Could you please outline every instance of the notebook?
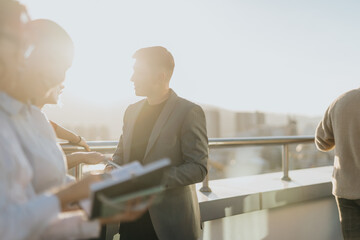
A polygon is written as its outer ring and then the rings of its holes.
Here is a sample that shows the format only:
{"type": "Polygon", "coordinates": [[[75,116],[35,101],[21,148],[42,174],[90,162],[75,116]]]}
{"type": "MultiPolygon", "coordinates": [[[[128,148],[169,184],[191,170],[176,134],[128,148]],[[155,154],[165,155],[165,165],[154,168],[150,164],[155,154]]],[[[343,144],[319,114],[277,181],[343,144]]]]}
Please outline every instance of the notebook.
{"type": "Polygon", "coordinates": [[[133,162],[112,171],[108,174],[108,178],[100,182],[91,185],[91,196],[89,200],[82,201],[80,204],[88,214],[89,218],[92,219],[102,217],[108,217],[121,212],[125,210],[127,201],[133,199],[140,197],[143,201],[134,208],[138,210],[147,207],[148,203],[147,199],[151,196],[158,195],[157,200],[161,199],[160,198],[159,194],[165,190],[166,183],[164,177],[164,173],[170,166],[170,159],[162,159],[143,166],[138,162],[133,162]]]}

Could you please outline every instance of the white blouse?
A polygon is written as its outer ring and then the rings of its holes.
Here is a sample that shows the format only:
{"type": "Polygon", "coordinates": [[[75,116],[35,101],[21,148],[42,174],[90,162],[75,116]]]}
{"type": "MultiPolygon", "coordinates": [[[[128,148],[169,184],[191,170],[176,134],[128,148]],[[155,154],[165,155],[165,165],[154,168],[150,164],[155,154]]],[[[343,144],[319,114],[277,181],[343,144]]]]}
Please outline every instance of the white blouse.
{"type": "Polygon", "coordinates": [[[10,97],[4,93],[0,92],[0,214],[0,236],[4,239],[71,239],[96,237],[101,229],[97,220],[91,222],[84,220],[83,216],[76,213],[59,214],[60,210],[58,200],[55,196],[48,194],[39,194],[51,188],[62,185],[66,180],[66,164],[64,156],[56,142],[51,140],[55,136],[45,135],[50,133],[54,134],[49,123],[41,112],[33,107],[21,103],[10,97]]]}
{"type": "Polygon", "coordinates": [[[47,228],[47,223],[54,221],[60,210],[58,199],[54,196],[45,194],[41,195],[36,195],[31,182],[33,175],[32,168],[23,150],[21,142],[19,140],[19,135],[16,129],[16,125],[26,120],[27,110],[26,106],[19,102],[0,92],[0,194],[0,235],[2,239],[38,239],[43,231],[47,228]]]}
{"type": "Polygon", "coordinates": [[[32,180],[33,186],[36,193],[41,193],[55,187],[61,186],[67,182],[67,165],[65,156],[59,145],[56,141],[56,137],[55,133],[44,114],[42,113],[40,109],[34,106],[29,106],[29,121],[32,127],[29,130],[29,125],[19,125],[20,132],[22,132],[23,136],[22,140],[28,142],[23,142],[25,152],[31,164],[35,174],[32,180]]]}

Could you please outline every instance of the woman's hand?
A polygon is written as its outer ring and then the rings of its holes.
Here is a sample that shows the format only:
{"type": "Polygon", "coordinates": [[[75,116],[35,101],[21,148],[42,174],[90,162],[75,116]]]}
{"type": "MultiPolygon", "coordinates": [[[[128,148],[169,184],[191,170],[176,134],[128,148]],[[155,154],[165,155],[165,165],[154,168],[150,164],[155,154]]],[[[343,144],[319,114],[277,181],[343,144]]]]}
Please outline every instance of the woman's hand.
{"type": "Polygon", "coordinates": [[[105,161],[106,157],[102,154],[97,152],[75,152],[70,154],[69,153],[66,157],[67,159],[68,169],[70,169],[82,163],[89,164],[97,164],[105,161]]]}
{"type": "Polygon", "coordinates": [[[71,203],[77,202],[83,199],[90,197],[90,185],[94,183],[102,180],[102,179],[101,175],[98,175],[90,174],[79,181],[68,185],[57,191],[55,194],[58,198],[62,209],[66,209],[67,205],[71,203]]]}
{"type": "Polygon", "coordinates": [[[78,153],[83,155],[83,163],[88,164],[98,164],[105,161],[105,155],[102,154],[97,152],[85,152],[81,153],[78,153]]]}
{"type": "Polygon", "coordinates": [[[87,152],[90,152],[91,150],[85,139],[86,138],[84,138],[80,136],[79,135],[80,139],[80,142],[77,143],[78,146],[80,146],[84,147],[87,152]]]}

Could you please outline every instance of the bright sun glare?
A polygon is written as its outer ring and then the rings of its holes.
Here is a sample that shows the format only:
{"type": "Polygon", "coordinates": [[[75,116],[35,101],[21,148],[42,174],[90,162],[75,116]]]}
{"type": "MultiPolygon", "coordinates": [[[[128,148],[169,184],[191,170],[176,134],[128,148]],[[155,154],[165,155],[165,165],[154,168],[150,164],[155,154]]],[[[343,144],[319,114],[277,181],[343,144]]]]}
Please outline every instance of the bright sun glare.
{"type": "Polygon", "coordinates": [[[73,99],[91,104],[111,104],[128,101],[134,98],[133,86],[130,80],[133,61],[130,56],[139,48],[156,45],[165,46],[174,54],[176,65],[171,85],[179,95],[201,104],[209,104],[228,109],[254,111],[258,110],[283,113],[322,114],[329,102],[341,93],[359,86],[360,46],[360,27],[359,2],[349,0],[346,5],[338,3],[304,1],[298,2],[277,1],[270,3],[266,1],[176,1],[109,1],[79,0],[75,1],[53,0],[34,0],[25,2],[32,18],[48,18],[57,22],[65,28],[72,37],[76,48],[74,63],[67,76],[64,98],[73,99]]]}

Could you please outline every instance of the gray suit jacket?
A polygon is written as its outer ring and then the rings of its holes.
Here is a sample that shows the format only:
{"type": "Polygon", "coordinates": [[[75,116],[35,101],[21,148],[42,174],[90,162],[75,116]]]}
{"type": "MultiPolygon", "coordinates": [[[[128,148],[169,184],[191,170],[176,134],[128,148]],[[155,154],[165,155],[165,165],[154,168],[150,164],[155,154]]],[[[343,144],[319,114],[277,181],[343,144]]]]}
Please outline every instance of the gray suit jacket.
{"type": "MultiPolygon", "coordinates": [[[[167,158],[171,159],[172,166],[167,174],[167,188],[160,203],[150,207],[149,211],[154,228],[160,240],[190,240],[199,238],[201,224],[199,206],[195,190],[194,183],[201,182],[205,177],[207,173],[208,145],[205,116],[201,107],[178,96],[171,89],[171,94],[154,126],[150,136],[144,158],[144,164],[149,163],[163,158],[167,158]]],[[[144,99],[128,107],[125,113],[124,118],[123,133],[121,137],[116,151],[113,156],[113,161],[121,165],[129,162],[132,135],[135,122],[140,111],[146,99],[144,99]]]]}

